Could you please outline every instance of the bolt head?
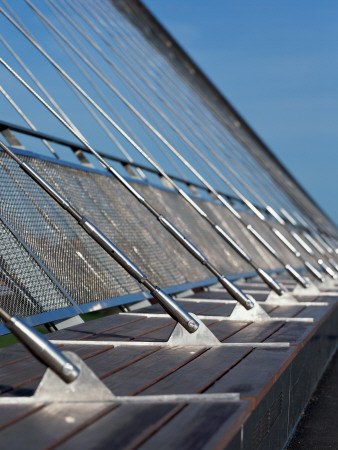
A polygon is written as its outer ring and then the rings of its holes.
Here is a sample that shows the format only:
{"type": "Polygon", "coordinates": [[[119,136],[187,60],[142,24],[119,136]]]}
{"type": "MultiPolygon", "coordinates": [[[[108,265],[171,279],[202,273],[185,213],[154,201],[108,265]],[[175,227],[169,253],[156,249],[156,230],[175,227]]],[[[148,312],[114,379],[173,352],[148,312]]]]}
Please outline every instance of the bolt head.
{"type": "Polygon", "coordinates": [[[187,324],[190,329],[194,331],[196,331],[198,328],[198,324],[193,320],[189,320],[187,324]]]}

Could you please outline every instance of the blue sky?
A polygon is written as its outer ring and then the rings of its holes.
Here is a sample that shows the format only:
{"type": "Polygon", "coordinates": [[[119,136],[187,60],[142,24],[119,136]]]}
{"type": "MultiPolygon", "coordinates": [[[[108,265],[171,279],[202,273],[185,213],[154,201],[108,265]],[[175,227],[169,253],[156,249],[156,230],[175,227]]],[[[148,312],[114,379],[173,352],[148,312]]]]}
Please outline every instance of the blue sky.
{"type": "Polygon", "coordinates": [[[185,1],[179,0],[144,0],[145,4],[235,107],[311,195],[337,224],[338,222],[337,194],[338,188],[338,28],[338,2],[334,0],[240,0],[185,1]]]}

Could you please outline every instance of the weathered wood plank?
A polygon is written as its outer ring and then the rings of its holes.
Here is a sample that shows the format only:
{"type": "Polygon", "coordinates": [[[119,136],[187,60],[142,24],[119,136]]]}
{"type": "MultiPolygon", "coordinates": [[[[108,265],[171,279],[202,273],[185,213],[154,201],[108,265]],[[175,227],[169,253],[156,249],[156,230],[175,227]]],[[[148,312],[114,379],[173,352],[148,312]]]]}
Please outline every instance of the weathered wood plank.
{"type": "Polygon", "coordinates": [[[86,360],[86,364],[92,369],[95,374],[101,378],[107,377],[107,376],[122,370],[127,367],[159,351],[161,347],[119,347],[114,349],[90,358],[86,360]]]}
{"type": "Polygon", "coordinates": [[[315,323],[290,322],[284,324],[281,328],[268,338],[267,337],[266,342],[288,342],[294,346],[301,344],[310,331],[313,330],[316,325],[315,323]]]}
{"type": "Polygon", "coordinates": [[[181,367],[189,363],[204,351],[204,349],[192,347],[188,349],[180,347],[173,347],[169,348],[164,348],[149,356],[129,366],[118,372],[104,378],[104,383],[117,395],[135,395],[163,378],[167,377],[171,373],[177,370],[181,367]]]}
{"type": "Polygon", "coordinates": [[[322,319],[327,315],[325,314],[331,313],[336,306],[337,306],[337,302],[335,302],[335,304],[327,306],[309,306],[304,309],[299,315],[298,313],[298,317],[313,317],[315,321],[319,321],[322,319]]]}
{"type": "Polygon", "coordinates": [[[212,405],[210,404],[181,406],[176,404],[121,406],[107,414],[81,432],[73,436],[58,447],[62,450],[78,448],[94,449],[98,450],[108,448],[120,449],[129,448],[158,448],[192,448],[196,449],[209,447],[213,448],[217,445],[224,448],[250,412],[250,402],[242,401],[243,402],[212,405]]]}
{"type": "Polygon", "coordinates": [[[224,341],[228,343],[235,342],[262,342],[272,335],[282,326],[283,322],[255,322],[257,323],[252,323],[246,327],[240,330],[227,339],[224,341]]]}
{"type": "Polygon", "coordinates": [[[61,444],[57,449],[64,450],[72,450],[80,448],[91,450],[110,449],[118,450],[129,448],[136,448],[137,444],[143,441],[170,419],[184,407],[176,403],[169,404],[137,405],[122,405],[118,407],[91,424],[89,424],[80,432],[72,436],[61,444]]]}
{"type": "Polygon", "coordinates": [[[226,321],[218,321],[209,325],[210,330],[211,330],[220,341],[223,341],[238,333],[241,330],[245,328],[250,325],[251,322],[226,321]]]}
{"type": "MultiPolygon", "coordinates": [[[[200,305],[204,305],[205,306],[205,310],[200,312],[200,314],[211,315],[220,315],[229,316],[231,313],[235,305],[227,304],[212,303],[210,300],[210,303],[200,303],[200,305]]],[[[193,312],[190,306],[190,305],[194,304],[191,302],[182,302],[182,305],[188,310],[192,312],[193,312]]]]}
{"type": "MultiPolygon", "coordinates": [[[[188,364],[184,366],[155,383],[142,393],[151,395],[163,393],[168,394],[177,394],[202,392],[210,386],[220,377],[230,370],[234,366],[240,362],[253,349],[250,346],[246,347],[238,347],[230,348],[214,347],[209,349],[188,364]]],[[[234,393],[239,391],[230,391],[234,393]]]]}
{"type": "Polygon", "coordinates": [[[277,307],[277,308],[270,312],[270,316],[273,317],[285,317],[289,318],[293,317],[297,317],[298,315],[305,307],[301,305],[300,306],[286,305],[281,305],[277,307]]]}
{"type": "Polygon", "coordinates": [[[216,290],[218,291],[205,291],[194,294],[190,296],[185,297],[187,298],[196,299],[200,298],[207,299],[216,299],[233,300],[233,297],[228,293],[224,290],[225,291],[220,291],[216,290]]]}
{"type": "MultiPolygon", "coordinates": [[[[174,324],[174,323],[170,316],[166,316],[162,318],[149,318],[143,317],[139,320],[135,322],[125,324],[124,326],[105,331],[101,333],[98,333],[88,338],[88,340],[97,340],[114,341],[118,340],[120,341],[124,341],[135,339],[144,336],[148,335],[153,332],[159,329],[166,327],[170,324],[174,324]]],[[[151,340],[151,337],[148,338],[151,340]]]]}
{"type": "Polygon", "coordinates": [[[142,450],[159,448],[164,449],[192,449],[196,450],[203,449],[225,448],[250,413],[250,402],[244,401],[239,402],[222,404],[206,404],[190,405],[186,407],[171,420],[160,428],[150,439],[146,441],[140,447],[142,450]]]}
{"type": "MultiPolygon", "coordinates": [[[[9,426],[15,426],[15,423],[21,420],[26,416],[35,412],[44,405],[35,404],[37,405],[5,405],[0,406],[0,431],[5,428],[9,426]]],[[[1,438],[0,436],[0,442],[3,442],[1,438]]]]}
{"type": "MultiPolygon", "coordinates": [[[[215,308],[222,306],[218,304],[199,303],[197,301],[196,303],[192,302],[186,302],[182,299],[179,299],[179,303],[187,310],[195,314],[206,314],[210,312],[215,308]]],[[[166,313],[161,306],[157,304],[151,306],[140,309],[134,312],[147,313],[166,313]]],[[[231,304],[230,308],[226,308],[226,312],[231,311],[231,304]]],[[[230,305],[223,305],[228,307],[230,305]]]]}
{"type": "Polygon", "coordinates": [[[31,357],[30,353],[25,347],[20,344],[13,344],[12,346],[6,347],[0,349],[0,369],[1,369],[7,365],[13,364],[23,359],[27,359],[31,357]]]}
{"type": "Polygon", "coordinates": [[[44,449],[53,445],[64,437],[80,429],[88,423],[88,421],[92,421],[109,411],[112,407],[104,403],[92,403],[88,404],[70,403],[65,404],[50,404],[25,417],[14,425],[4,428],[1,432],[1,442],[5,443],[6,448],[44,449]]]}
{"type": "Polygon", "coordinates": [[[0,371],[0,392],[3,393],[10,391],[32,381],[40,378],[44,372],[45,366],[38,361],[32,358],[20,360],[17,364],[7,366],[0,371]]]}
{"type": "Polygon", "coordinates": [[[214,383],[212,387],[206,391],[212,393],[231,392],[241,392],[241,399],[252,399],[253,406],[257,405],[264,395],[270,388],[292,359],[295,349],[291,348],[260,349],[255,349],[237,365],[230,371],[214,383]]]}
{"type": "Polygon", "coordinates": [[[88,339],[92,335],[117,328],[125,325],[131,323],[136,323],[142,319],[131,316],[117,314],[109,316],[87,322],[65,329],[57,331],[45,336],[51,339],[63,339],[67,340],[74,339],[88,339]]]}

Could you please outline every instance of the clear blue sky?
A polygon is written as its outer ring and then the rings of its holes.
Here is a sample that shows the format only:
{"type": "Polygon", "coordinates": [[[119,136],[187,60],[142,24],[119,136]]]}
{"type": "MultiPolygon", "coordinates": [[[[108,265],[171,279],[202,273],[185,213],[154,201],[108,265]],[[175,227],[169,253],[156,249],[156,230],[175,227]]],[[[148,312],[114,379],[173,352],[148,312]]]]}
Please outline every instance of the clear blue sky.
{"type": "Polygon", "coordinates": [[[221,91],[311,195],[337,224],[338,222],[338,19],[338,0],[214,0],[210,1],[202,0],[143,0],[145,4],[221,91]]]}

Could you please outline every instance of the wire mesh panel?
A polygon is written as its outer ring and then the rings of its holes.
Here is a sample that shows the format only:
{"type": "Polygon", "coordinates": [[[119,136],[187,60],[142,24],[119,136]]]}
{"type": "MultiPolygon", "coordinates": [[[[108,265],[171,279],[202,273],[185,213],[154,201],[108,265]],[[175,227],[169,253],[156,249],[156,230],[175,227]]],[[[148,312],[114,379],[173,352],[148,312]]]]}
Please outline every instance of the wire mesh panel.
{"type": "Polygon", "coordinates": [[[220,270],[227,274],[246,271],[250,271],[249,266],[240,259],[206,222],[186,203],[184,199],[176,194],[147,186],[140,186],[139,188],[144,196],[166,216],[176,226],[185,234],[187,238],[197,245],[203,252],[217,267],[220,270]]]}
{"type": "Polygon", "coordinates": [[[21,317],[37,314],[71,306],[71,302],[49,277],[13,234],[0,218],[0,246],[1,250],[0,259],[0,296],[1,306],[11,314],[15,314],[21,317]]]}
{"type": "MultiPolygon", "coordinates": [[[[227,230],[246,251],[260,263],[261,267],[268,269],[278,268],[280,265],[263,246],[259,244],[245,226],[241,224],[223,207],[219,205],[211,204],[207,202],[199,201],[199,202],[208,213],[215,221],[223,226],[225,230],[227,230]]],[[[299,265],[299,261],[285,248],[268,227],[264,226],[254,215],[243,212],[240,214],[246,219],[248,223],[252,224],[261,234],[279,253],[285,257],[288,262],[296,266],[299,265]]],[[[274,228],[279,226],[273,222],[274,228]]]]}
{"type": "Polygon", "coordinates": [[[109,176],[44,162],[34,160],[33,165],[53,185],[78,209],[106,234],[125,254],[160,285],[167,286],[181,284],[186,282],[208,277],[207,273],[167,232],[163,231],[161,225],[116,181],[109,176]],[[185,267],[189,269],[185,273],[185,267]]]}
{"type": "Polygon", "coordinates": [[[94,242],[64,210],[60,207],[11,160],[1,154],[0,168],[1,200],[0,206],[3,217],[15,230],[62,285],[75,301],[80,304],[105,299],[139,291],[140,288],[137,283],[94,242]]]}
{"type": "MultiPolygon", "coordinates": [[[[85,233],[72,217],[60,207],[18,167],[16,163],[1,153],[0,160],[0,174],[1,196],[0,212],[70,295],[79,304],[89,303],[138,292],[142,289],[128,274],[85,233]]],[[[38,172],[83,214],[91,218],[91,221],[152,279],[161,286],[170,286],[183,284],[188,282],[210,278],[210,274],[184,250],[136,200],[121,187],[109,176],[91,172],[28,157],[24,157],[38,172]]]]}

